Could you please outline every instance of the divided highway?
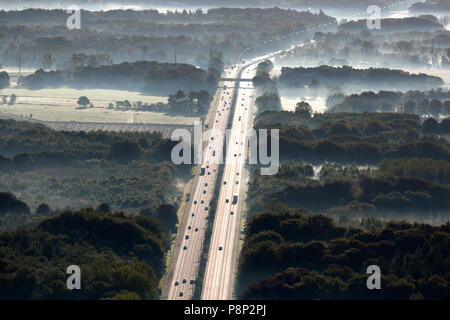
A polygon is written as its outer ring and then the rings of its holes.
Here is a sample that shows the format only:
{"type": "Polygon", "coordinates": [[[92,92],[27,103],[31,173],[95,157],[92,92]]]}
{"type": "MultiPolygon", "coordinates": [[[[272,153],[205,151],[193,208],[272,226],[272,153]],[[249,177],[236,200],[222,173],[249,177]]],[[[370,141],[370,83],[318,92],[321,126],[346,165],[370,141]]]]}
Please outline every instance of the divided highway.
{"type": "MultiPolygon", "coordinates": [[[[213,134],[202,138],[207,142],[203,149],[204,154],[203,159],[203,163],[199,169],[195,178],[193,188],[190,196],[190,200],[185,213],[183,222],[181,223],[171,268],[169,272],[166,291],[168,300],[183,299],[191,299],[194,293],[197,278],[199,270],[200,260],[203,248],[210,210],[210,205],[214,192],[219,170],[219,163],[215,159],[220,159],[223,148],[224,140],[213,134]]],[[[234,81],[224,81],[217,106],[210,127],[212,133],[217,132],[224,133],[227,128],[232,108],[232,102],[234,94],[234,81]]],[[[239,71],[238,68],[229,67],[225,71],[226,77],[233,79],[237,77],[239,71]]]]}
{"type": "MultiPolygon", "coordinates": [[[[238,90],[230,136],[227,148],[225,165],[218,199],[205,274],[203,284],[201,300],[223,300],[232,298],[236,259],[238,247],[242,200],[244,195],[245,177],[245,162],[248,150],[248,132],[251,128],[253,103],[253,82],[240,82],[238,90]]],[[[255,73],[255,68],[250,67],[243,70],[242,78],[252,79],[255,73]]]]}
{"type": "MultiPolygon", "coordinates": [[[[216,160],[222,157],[225,133],[228,126],[230,115],[234,108],[231,130],[226,148],[226,157],[214,221],[203,284],[201,296],[202,300],[219,300],[232,299],[238,247],[242,205],[245,192],[245,162],[248,156],[248,130],[252,128],[253,96],[254,88],[251,80],[255,75],[257,63],[275,56],[288,50],[281,50],[251,60],[247,60],[240,64],[226,68],[222,83],[223,87],[220,94],[219,102],[215,109],[211,129],[222,134],[203,137],[206,142],[204,149],[203,163],[195,178],[189,204],[181,225],[163,298],[171,300],[178,299],[192,299],[199,270],[200,260],[204,247],[205,235],[208,223],[210,204],[213,197],[219,170],[219,164],[216,160]],[[237,100],[232,101],[235,95],[237,100]]],[[[307,43],[302,43],[289,48],[291,50],[307,43]]]]}

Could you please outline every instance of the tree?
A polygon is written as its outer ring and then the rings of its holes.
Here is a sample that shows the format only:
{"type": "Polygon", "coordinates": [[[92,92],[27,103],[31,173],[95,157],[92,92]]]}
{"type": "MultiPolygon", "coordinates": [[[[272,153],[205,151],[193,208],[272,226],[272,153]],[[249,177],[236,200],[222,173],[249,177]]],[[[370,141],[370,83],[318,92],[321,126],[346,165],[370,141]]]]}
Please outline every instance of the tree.
{"type": "Polygon", "coordinates": [[[312,107],[307,102],[301,101],[302,102],[298,102],[296,106],[295,111],[296,114],[310,119],[313,113],[312,107]]]}
{"type": "Polygon", "coordinates": [[[45,203],[41,203],[36,209],[36,214],[38,215],[49,216],[51,212],[51,209],[49,205],[45,203]]]}
{"type": "Polygon", "coordinates": [[[439,125],[437,121],[433,118],[429,118],[423,122],[423,129],[425,133],[431,134],[435,134],[439,132],[439,125]]]}
{"type": "Polygon", "coordinates": [[[11,94],[10,99],[9,105],[14,105],[15,101],[16,103],[17,98],[18,97],[14,94],[11,94]]]}
{"type": "Polygon", "coordinates": [[[440,124],[440,132],[443,134],[450,134],[450,119],[448,118],[446,119],[444,119],[440,124]]]}
{"type": "Polygon", "coordinates": [[[153,209],[149,208],[143,208],[140,212],[141,215],[154,218],[160,221],[163,225],[167,232],[173,232],[175,229],[178,222],[177,209],[174,205],[170,204],[160,204],[157,208],[153,209]]]}
{"type": "Polygon", "coordinates": [[[138,142],[127,139],[127,140],[116,142],[111,145],[110,156],[114,159],[119,161],[123,161],[127,162],[138,158],[142,154],[142,150],[138,142]]]}
{"type": "Polygon", "coordinates": [[[10,82],[10,78],[7,72],[5,71],[1,72],[0,73],[0,90],[5,88],[9,86],[10,82]]]}
{"type": "Polygon", "coordinates": [[[101,212],[102,212],[106,213],[111,212],[111,208],[110,205],[104,202],[98,206],[98,210],[101,212]]]}
{"type": "Polygon", "coordinates": [[[430,103],[430,112],[435,118],[439,118],[439,116],[442,112],[442,104],[440,100],[438,99],[433,99],[430,103]]]}
{"type": "Polygon", "coordinates": [[[417,103],[413,100],[408,100],[404,105],[404,111],[405,113],[416,114],[417,112],[417,103]]]}
{"type": "Polygon", "coordinates": [[[90,105],[90,100],[85,96],[82,96],[78,99],[77,104],[84,107],[86,107],[89,103],[90,105]]]}
{"type": "Polygon", "coordinates": [[[43,55],[42,62],[43,68],[46,69],[51,70],[54,60],[51,53],[44,53],[43,55]]]}

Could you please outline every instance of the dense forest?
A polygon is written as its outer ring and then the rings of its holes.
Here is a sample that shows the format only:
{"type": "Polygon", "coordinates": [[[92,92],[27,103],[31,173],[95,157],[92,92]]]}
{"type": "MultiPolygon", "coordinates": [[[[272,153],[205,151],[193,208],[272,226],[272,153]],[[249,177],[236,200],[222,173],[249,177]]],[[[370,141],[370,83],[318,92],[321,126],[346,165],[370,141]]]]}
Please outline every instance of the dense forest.
{"type": "MultiPolygon", "coordinates": [[[[450,120],[446,119],[440,123],[432,118],[422,122],[417,115],[402,113],[365,112],[359,113],[314,113],[307,102],[299,102],[294,112],[269,111],[256,116],[255,128],[280,128],[280,168],[275,176],[262,176],[257,168],[251,172],[247,197],[249,213],[245,227],[245,241],[240,255],[237,294],[244,299],[449,299],[450,277],[445,266],[449,265],[450,235],[448,213],[450,194],[450,152],[448,139],[450,120]],[[367,290],[366,283],[368,276],[366,270],[371,264],[381,267],[382,290],[367,290]],[[405,221],[423,221],[420,223],[410,223],[405,221]]],[[[378,101],[394,95],[393,101],[409,100],[417,94],[417,98],[441,99],[447,97],[447,92],[439,91],[401,93],[391,92],[369,93],[340,98],[347,103],[370,105],[367,101],[378,101]]]]}
{"type": "MultiPolygon", "coordinates": [[[[70,59],[73,54],[102,55],[110,56],[111,61],[117,63],[150,60],[161,62],[180,62],[208,68],[208,51],[212,49],[224,52],[224,62],[228,63],[237,58],[243,49],[254,46],[259,50],[277,50],[289,47],[292,40],[299,41],[305,38],[303,34],[291,39],[282,38],[287,33],[303,31],[310,27],[325,24],[336,26],[336,19],[322,13],[318,14],[275,8],[265,9],[249,8],[245,9],[233,8],[217,8],[204,12],[200,10],[166,13],[159,13],[155,10],[136,11],[132,10],[112,10],[101,12],[81,10],[82,30],[69,30],[66,26],[66,21],[70,15],[64,10],[51,10],[31,9],[19,11],[0,11],[0,58],[4,66],[17,66],[18,56],[23,67],[44,67],[44,55],[51,55],[52,65],[58,70],[67,69],[70,65],[70,59]]],[[[248,55],[255,52],[247,51],[248,55]]],[[[321,28],[324,32],[329,29],[321,28]]]]}
{"type": "Polygon", "coordinates": [[[294,68],[286,67],[282,67],[278,82],[281,87],[288,88],[304,88],[308,86],[316,90],[320,85],[325,86],[334,86],[347,91],[357,91],[372,87],[372,90],[390,90],[393,88],[406,91],[411,90],[427,90],[436,89],[444,83],[442,79],[438,77],[421,74],[412,74],[406,71],[381,68],[357,69],[349,66],[337,67],[327,66],[323,66],[307,68],[301,67],[294,68]]]}
{"type": "Polygon", "coordinates": [[[258,110],[258,114],[271,110],[274,111],[281,111],[281,103],[276,82],[271,79],[270,74],[274,67],[272,62],[270,60],[266,60],[258,64],[255,77],[252,80],[255,87],[257,93],[257,97],[255,101],[258,110]]]}
{"type": "Polygon", "coordinates": [[[2,213],[1,229],[12,229],[20,225],[32,222],[35,211],[43,203],[51,208],[52,212],[67,208],[79,209],[107,203],[113,210],[125,210],[136,213],[147,208],[153,210],[159,206],[168,203],[175,204],[178,200],[180,191],[177,185],[177,181],[181,182],[190,177],[190,166],[175,166],[170,160],[170,151],[175,143],[166,139],[162,139],[159,134],[145,133],[69,132],[52,130],[42,125],[10,120],[0,120],[0,191],[10,191],[17,195],[32,208],[16,216],[7,210],[2,213]]]}
{"type": "Polygon", "coordinates": [[[137,61],[139,62],[129,63],[125,62],[118,65],[101,65],[96,67],[88,66],[75,67],[72,69],[57,71],[45,71],[41,69],[30,75],[19,78],[19,85],[30,89],[69,87],[81,89],[90,88],[121,89],[119,90],[141,91],[146,93],[159,95],[166,94],[179,90],[200,90],[205,89],[214,91],[218,78],[217,74],[209,74],[203,70],[187,64],[179,64],[159,63],[155,61],[137,61]]]}
{"type": "Polygon", "coordinates": [[[404,93],[391,91],[380,91],[377,93],[370,91],[361,92],[345,96],[342,94],[335,94],[327,97],[327,106],[330,112],[362,112],[366,111],[373,112],[379,111],[384,112],[396,112],[396,111],[414,114],[424,117],[431,115],[435,118],[439,119],[440,115],[447,118],[450,114],[450,91],[439,89],[428,91],[409,91],[404,93]]]}
{"type": "MultiPolygon", "coordinates": [[[[0,232],[0,299],[159,299],[158,284],[164,270],[164,258],[167,247],[167,239],[160,222],[156,219],[140,215],[134,216],[125,214],[121,212],[107,213],[92,209],[85,209],[78,211],[66,211],[44,220],[34,227],[19,228],[10,232],[0,232]],[[66,281],[69,276],[66,272],[67,267],[74,264],[79,266],[81,271],[81,290],[67,290],[66,281]]],[[[3,198],[0,193],[0,204],[3,198]]]]}
{"type": "Polygon", "coordinates": [[[430,32],[417,27],[417,30],[407,32],[383,33],[374,34],[366,30],[356,33],[340,31],[334,32],[315,32],[314,41],[286,52],[275,59],[277,65],[286,66],[299,66],[311,67],[319,65],[342,66],[346,65],[358,68],[376,67],[389,68],[409,68],[413,69],[424,68],[437,68],[448,69],[450,62],[450,50],[448,49],[450,41],[450,30],[441,30],[430,32]]]}
{"type": "MultiPolygon", "coordinates": [[[[413,31],[415,30],[428,31],[444,30],[444,28],[434,17],[424,16],[420,16],[418,17],[409,17],[401,19],[395,19],[391,18],[387,19],[381,19],[380,23],[383,25],[383,28],[379,30],[375,29],[371,30],[375,35],[379,32],[384,34],[389,33],[393,33],[413,31]]],[[[347,32],[359,33],[359,32],[367,30],[367,20],[365,19],[354,21],[350,21],[341,25],[340,25],[338,29],[347,32]]]]}
{"type": "Polygon", "coordinates": [[[259,176],[259,168],[253,171],[249,184],[248,200],[250,212],[255,213],[275,205],[284,207],[305,208],[317,213],[325,212],[337,216],[343,215],[367,217],[371,216],[401,218],[414,217],[418,219],[443,221],[450,205],[449,168],[450,150],[447,138],[450,123],[447,118],[440,123],[431,118],[422,123],[417,116],[399,113],[335,113],[311,114],[306,103],[300,103],[295,112],[264,112],[255,119],[255,128],[279,128],[280,134],[279,144],[281,167],[277,175],[271,176],[259,176]]]}
{"type": "Polygon", "coordinates": [[[448,272],[450,248],[450,225],[433,226],[425,224],[402,222],[393,222],[385,223],[372,219],[363,220],[358,227],[345,227],[337,225],[331,218],[323,215],[312,215],[302,210],[285,210],[278,212],[267,211],[254,216],[246,224],[246,238],[239,261],[239,292],[242,299],[410,299],[450,299],[450,277],[448,272]],[[369,265],[378,265],[381,271],[381,290],[368,290],[366,286],[367,275],[366,270],[369,265]]]}

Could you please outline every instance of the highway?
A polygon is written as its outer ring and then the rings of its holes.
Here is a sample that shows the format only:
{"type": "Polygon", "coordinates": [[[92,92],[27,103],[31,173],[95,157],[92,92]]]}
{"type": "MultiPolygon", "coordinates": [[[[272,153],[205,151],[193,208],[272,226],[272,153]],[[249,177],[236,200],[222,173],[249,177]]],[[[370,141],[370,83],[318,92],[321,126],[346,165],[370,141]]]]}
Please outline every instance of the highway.
{"type": "MultiPolygon", "coordinates": [[[[238,247],[242,200],[245,192],[245,162],[248,150],[248,132],[251,128],[253,105],[253,82],[240,82],[236,102],[229,142],[227,147],[226,158],[214,223],[203,284],[201,300],[223,300],[232,298],[236,259],[238,247]]],[[[242,78],[250,79],[254,77],[256,67],[243,68],[242,78]]]]}
{"type": "MultiPolygon", "coordinates": [[[[238,247],[241,212],[245,188],[245,164],[248,154],[248,130],[252,128],[252,116],[254,99],[252,79],[255,75],[257,63],[286,51],[281,50],[249,60],[244,60],[239,64],[225,68],[219,101],[214,111],[214,115],[210,129],[220,134],[203,133],[205,140],[203,162],[196,175],[190,198],[183,220],[179,227],[179,233],[166,284],[164,298],[171,300],[181,299],[186,300],[192,299],[194,293],[199,270],[201,256],[203,252],[210,207],[218,177],[219,167],[225,141],[225,133],[232,115],[231,131],[226,148],[226,156],[215,214],[201,296],[202,300],[217,300],[232,299],[233,288],[238,247]],[[200,171],[202,167],[206,168],[204,174],[200,171]],[[237,100],[232,101],[235,95],[237,100]]],[[[291,47],[303,46],[304,43],[291,47]]]]}
{"type": "MultiPolygon", "coordinates": [[[[225,81],[221,84],[227,87],[222,89],[219,98],[219,103],[214,111],[214,115],[210,125],[211,130],[204,133],[203,141],[206,141],[203,148],[204,153],[202,166],[200,166],[195,178],[189,203],[184,216],[184,220],[180,225],[180,229],[171,268],[169,272],[167,286],[167,299],[171,300],[180,299],[191,299],[194,293],[205,236],[210,210],[210,205],[214,192],[219,170],[220,161],[218,161],[223,154],[224,135],[220,136],[213,133],[224,133],[227,128],[232,109],[231,107],[234,94],[234,81],[225,81]],[[201,168],[204,165],[205,171],[202,175],[201,168]]],[[[224,72],[226,76],[232,79],[238,75],[238,68],[229,67],[224,72]]]]}

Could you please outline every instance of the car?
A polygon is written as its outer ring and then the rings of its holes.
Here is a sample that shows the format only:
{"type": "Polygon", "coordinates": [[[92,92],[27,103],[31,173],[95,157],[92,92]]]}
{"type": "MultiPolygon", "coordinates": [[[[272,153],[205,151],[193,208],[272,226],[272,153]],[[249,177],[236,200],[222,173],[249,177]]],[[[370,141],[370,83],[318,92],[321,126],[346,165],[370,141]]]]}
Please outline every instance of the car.
{"type": "Polygon", "coordinates": [[[229,203],[229,199],[226,199],[226,203],[229,203]]]}
{"type": "Polygon", "coordinates": [[[234,157],[237,157],[237,154],[234,154],[234,157]]]}
{"type": "Polygon", "coordinates": [[[212,173],[208,172],[208,176],[209,175],[212,173]]]}
{"type": "Polygon", "coordinates": [[[187,241],[189,239],[189,235],[186,235],[185,238],[187,241]]]}
{"type": "Polygon", "coordinates": [[[208,211],[208,207],[206,205],[205,210],[206,211],[208,211]]]}
{"type": "Polygon", "coordinates": [[[206,190],[205,191],[204,189],[203,194],[206,194],[206,190]]]}
{"type": "Polygon", "coordinates": [[[180,292],[179,295],[181,298],[183,296],[183,292],[180,292]]]}
{"type": "Polygon", "coordinates": [[[185,278],[184,280],[183,278],[182,283],[186,283],[187,282],[185,278]]]}
{"type": "Polygon", "coordinates": [[[191,279],[189,283],[192,284],[194,283],[194,280],[191,279]]]}
{"type": "Polygon", "coordinates": [[[204,204],[204,200],[201,200],[201,204],[204,204]]]}
{"type": "Polygon", "coordinates": [[[239,175],[239,172],[237,172],[237,175],[239,175]]]}
{"type": "Polygon", "coordinates": [[[236,181],[236,184],[239,184],[239,181],[236,181]]]}
{"type": "Polygon", "coordinates": [[[235,213],[232,211],[231,210],[230,215],[233,215],[235,213]]]}
{"type": "Polygon", "coordinates": [[[228,183],[225,181],[222,183],[225,185],[228,183]]]}
{"type": "Polygon", "coordinates": [[[191,228],[191,226],[188,226],[188,230],[192,229],[191,228]]]}
{"type": "Polygon", "coordinates": [[[195,229],[195,232],[199,231],[198,230],[197,226],[195,229]]]}
{"type": "Polygon", "coordinates": [[[183,250],[187,250],[187,246],[185,245],[183,248],[183,250]]]}
{"type": "Polygon", "coordinates": [[[219,248],[219,251],[222,251],[222,246],[219,246],[218,250],[219,248]]]}
{"type": "Polygon", "coordinates": [[[204,186],[208,186],[208,183],[205,183],[204,186]]]}
{"type": "Polygon", "coordinates": [[[179,282],[177,281],[175,281],[175,286],[178,286],[179,284],[179,282]]]}
{"type": "Polygon", "coordinates": [[[196,204],[197,204],[197,201],[195,199],[193,203],[196,204]]]}
{"type": "Polygon", "coordinates": [[[192,215],[192,217],[196,215],[193,213],[192,213],[191,217],[192,215]]]}

